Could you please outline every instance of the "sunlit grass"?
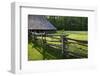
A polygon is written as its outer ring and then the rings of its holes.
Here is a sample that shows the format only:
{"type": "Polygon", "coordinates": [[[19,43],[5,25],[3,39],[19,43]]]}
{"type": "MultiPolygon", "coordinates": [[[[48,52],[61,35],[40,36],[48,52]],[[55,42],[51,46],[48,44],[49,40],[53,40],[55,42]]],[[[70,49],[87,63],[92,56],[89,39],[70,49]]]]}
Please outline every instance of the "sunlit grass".
{"type": "Polygon", "coordinates": [[[28,45],[28,60],[42,60],[43,59],[43,55],[38,51],[36,50],[38,49],[33,48],[33,44],[31,43],[29,44],[28,45]]]}
{"type": "MultiPolygon", "coordinates": [[[[64,35],[66,35],[66,37],[79,40],[87,40],[88,38],[88,32],[86,31],[64,31],[64,35]]],[[[62,31],[57,31],[56,34],[62,34],[62,31]]]]}

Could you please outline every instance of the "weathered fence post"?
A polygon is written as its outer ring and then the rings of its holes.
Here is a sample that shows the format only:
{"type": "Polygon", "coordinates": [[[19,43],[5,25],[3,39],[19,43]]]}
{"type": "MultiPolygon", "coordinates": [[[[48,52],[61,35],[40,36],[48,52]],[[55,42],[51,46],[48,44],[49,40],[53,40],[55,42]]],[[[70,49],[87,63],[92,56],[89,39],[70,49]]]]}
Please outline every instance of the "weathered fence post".
{"type": "Polygon", "coordinates": [[[45,60],[46,56],[45,58],[46,54],[45,56],[46,48],[46,33],[45,32],[41,35],[42,37],[42,43],[43,55],[43,60],[45,60]]]}
{"type": "Polygon", "coordinates": [[[65,35],[63,35],[61,36],[62,44],[62,57],[65,58],[67,54],[67,46],[66,48],[67,39],[65,35]]]}

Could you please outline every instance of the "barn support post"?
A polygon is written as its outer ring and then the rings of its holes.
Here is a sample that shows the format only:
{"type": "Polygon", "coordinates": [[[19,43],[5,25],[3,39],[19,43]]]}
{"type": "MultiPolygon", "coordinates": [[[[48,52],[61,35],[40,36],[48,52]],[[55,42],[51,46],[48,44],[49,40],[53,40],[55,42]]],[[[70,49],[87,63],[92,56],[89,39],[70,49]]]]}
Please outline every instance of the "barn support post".
{"type": "Polygon", "coordinates": [[[32,32],[32,41],[33,43],[36,42],[37,38],[37,35],[36,37],[35,32],[32,32]]]}

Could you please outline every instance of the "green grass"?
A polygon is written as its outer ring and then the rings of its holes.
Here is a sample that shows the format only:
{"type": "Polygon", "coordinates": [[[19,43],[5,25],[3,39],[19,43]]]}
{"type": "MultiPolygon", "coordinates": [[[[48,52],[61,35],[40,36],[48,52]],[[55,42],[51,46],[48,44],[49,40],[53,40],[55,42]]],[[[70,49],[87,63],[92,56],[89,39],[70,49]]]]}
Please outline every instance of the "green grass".
{"type": "MultiPolygon", "coordinates": [[[[44,50],[43,49],[41,45],[41,37],[38,37],[39,43],[35,43],[37,44],[33,43],[34,44],[31,43],[28,44],[28,60],[43,60],[44,56],[45,58],[45,60],[58,59],[63,59],[61,53],[61,48],[56,46],[52,47],[48,46],[47,45],[45,50],[44,50]],[[44,52],[44,51],[45,51],[45,55],[44,52]]],[[[87,57],[88,52],[87,48],[88,50],[88,47],[81,45],[80,45],[75,42],[73,43],[67,43],[66,46],[68,46],[68,49],[66,49],[72,52],[78,53],[83,56],[86,57],[87,57]]],[[[88,35],[87,31],[65,31],[64,34],[66,34],[66,37],[79,40],[83,40],[87,41],[88,37],[88,35]]],[[[57,40],[55,41],[59,41],[60,37],[58,36],[54,36],[56,37],[46,37],[47,43],[48,44],[61,44],[61,42],[50,42],[50,41],[54,40],[53,41],[57,40]]],[[[62,34],[62,31],[58,31],[54,34],[62,34]]],[[[68,59],[70,59],[75,58],[75,57],[69,55],[68,59]]],[[[67,41],[70,42],[70,41],[71,40],[67,41]]]]}
{"type": "Polygon", "coordinates": [[[73,32],[70,32],[68,36],[69,38],[72,38],[72,39],[77,39],[77,40],[87,40],[88,39],[88,35],[87,32],[85,32],[83,31],[83,32],[75,32],[74,30],[73,32]],[[74,33],[73,33],[74,32],[74,33]]]}
{"type": "MultiPolygon", "coordinates": [[[[86,31],[64,31],[65,36],[66,35],[69,35],[66,37],[75,39],[80,40],[87,40],[88,38],[88,32],[86,31]]],[[[61,31],[56,31],[58,32],[54,34],[61,34],[64,32],[61,31]]]]}
{"type": "Polygon", "coordinates": [[[38,51],[37,50],[36,48],[33,48],[33,44],[31,43],[29,44],[28,45],[28,60],[39,60],[43,59],[43,55],[38,51]]]}

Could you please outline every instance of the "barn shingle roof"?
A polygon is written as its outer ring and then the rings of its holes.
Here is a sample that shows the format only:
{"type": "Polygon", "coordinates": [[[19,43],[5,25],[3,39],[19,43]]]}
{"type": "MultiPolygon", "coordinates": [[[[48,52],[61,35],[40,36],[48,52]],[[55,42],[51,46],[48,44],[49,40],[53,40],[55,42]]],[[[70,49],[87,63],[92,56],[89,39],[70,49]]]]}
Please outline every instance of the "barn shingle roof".
{"type": "Polygon", "coordinates": [[[44,17],[46,16],[38,15],[28,15],[28,29],[31,30],[50,30],[48,31],[52,30],[56,30],[56,28],[44,17]]]}

